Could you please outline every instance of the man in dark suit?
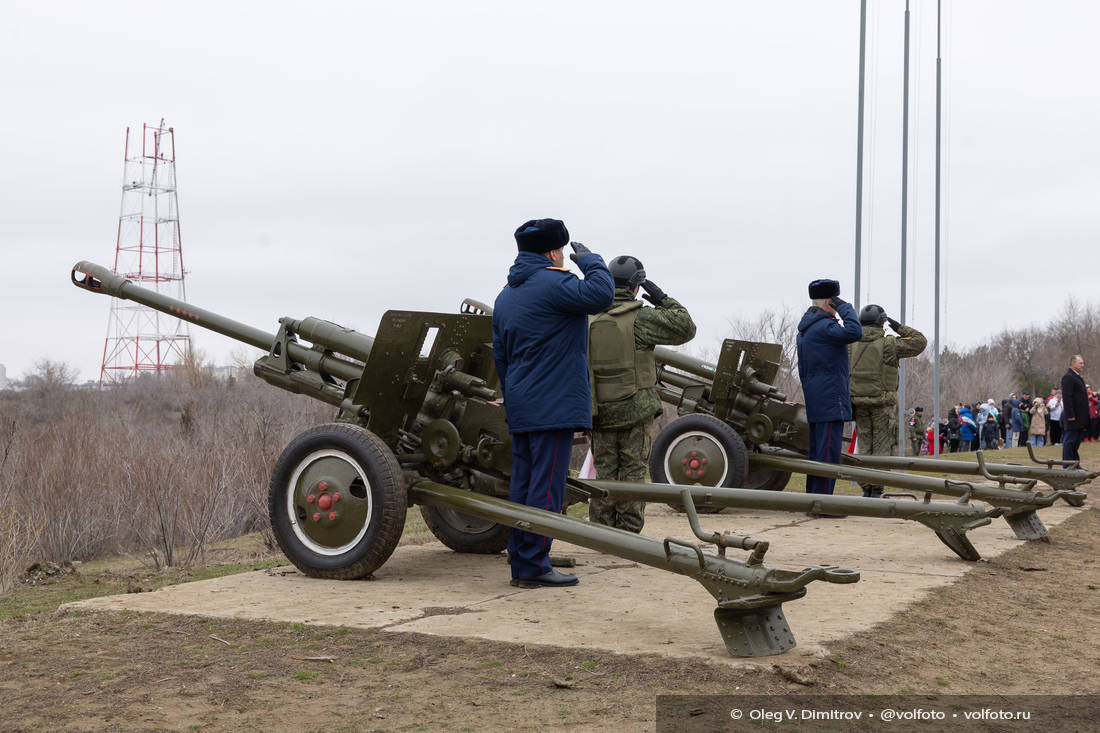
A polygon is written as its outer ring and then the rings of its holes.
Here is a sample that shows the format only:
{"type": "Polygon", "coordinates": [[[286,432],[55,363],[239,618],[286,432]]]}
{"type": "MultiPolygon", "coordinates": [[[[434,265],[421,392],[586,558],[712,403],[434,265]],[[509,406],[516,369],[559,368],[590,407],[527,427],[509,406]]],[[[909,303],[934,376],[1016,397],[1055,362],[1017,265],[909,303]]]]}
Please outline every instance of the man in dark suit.
{"type": "Polygon", "coordinates": [[[1066,374],[1062,377],[1061,386],[1064,411],[1063,416],[1064,429],[1063,438],[1063,460],[1079,461],[1078,447],[1089,425],[1090,414],[1087,390],[1082,374],[1084,363],[1082,355],[1074,355],[1066,374]]]}

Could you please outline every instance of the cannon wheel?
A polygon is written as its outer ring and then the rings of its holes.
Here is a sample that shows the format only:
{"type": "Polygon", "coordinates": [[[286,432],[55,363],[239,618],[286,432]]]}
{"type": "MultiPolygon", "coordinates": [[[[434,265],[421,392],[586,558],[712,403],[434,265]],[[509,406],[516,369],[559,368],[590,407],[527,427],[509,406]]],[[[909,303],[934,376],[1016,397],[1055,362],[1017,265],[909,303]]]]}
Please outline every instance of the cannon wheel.
{"type": "Polygon", "coordinates": [[[443,508],[421,505],[420,512],[430,531],[447,547],[457,552],[475,554],[498,554],[506,548],[511,531],[510,527],[492,522],[488,520],[459,512],[449,508],[443,508]]]}
{"type": "Polygon", "coordinates": [[[743,488],[774,491],[782,491],[787,485],[791,477],[791,472],[773,468],[755,468],[748,471],[743,488]]]}
{"type": "MultiPolygon", "coordinates": [[[[659,483],[673,483],[731,488],[743,487],[746,478],[747,452],[743,439],[733,428],[713,416],[701,414],[693,414],[680,417],[668,424],[658,435],[652,445],[649,464],[652,481],[659,483]]],[[[696,503],[698,513],[719,513],[723,508],[696,503]]],[[[669,506],[678,511],[683,511],[682,504],[669,502],[669,506]]]]}
{"type": "Polygon", "coordinates": [[[390,557],[403,531],[407,508],[407,496],[401,469],[394,455],[380,438],[366,429],[352,424],[324,424],[297,435],[284,449],[274,468],[269,488],[269,515],[277,542],[284,553],[296,567],[308,576],[335,579],[355,579],[370,575],[390,557]]]}

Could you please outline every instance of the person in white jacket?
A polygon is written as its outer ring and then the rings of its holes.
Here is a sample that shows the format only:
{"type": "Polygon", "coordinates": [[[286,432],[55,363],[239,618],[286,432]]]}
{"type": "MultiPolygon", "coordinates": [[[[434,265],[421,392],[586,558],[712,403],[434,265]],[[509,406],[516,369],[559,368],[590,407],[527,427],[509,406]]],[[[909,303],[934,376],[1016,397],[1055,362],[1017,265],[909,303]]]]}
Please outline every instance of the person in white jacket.
{"type": "Polygon", "coordinates": [[[1051,395],[1047,401],[1047,408],[1049,412],[1050,445],[1057,445],[1061,443],[1063,409],[1061,389],[1051,389],[1051,395]]]}

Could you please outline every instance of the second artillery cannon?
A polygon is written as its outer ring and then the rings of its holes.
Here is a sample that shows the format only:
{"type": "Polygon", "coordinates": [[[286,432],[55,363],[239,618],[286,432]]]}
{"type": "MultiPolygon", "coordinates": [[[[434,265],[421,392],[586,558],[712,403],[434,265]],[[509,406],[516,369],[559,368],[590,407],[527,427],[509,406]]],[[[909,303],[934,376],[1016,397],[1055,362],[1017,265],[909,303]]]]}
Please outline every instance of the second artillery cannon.
{"type": "MultiPolygon", "coordinates": [[[[982,501],[1000,509],[1018,538],[1028,540],[1046,539],[1048,534],[1036,511],[1059,500],[1080,507],[1086,495],[1072,489],[1100,474],[1060,462],[1047,462],[1044,467],[1032,454],[1033,466],[986,462],[980,452],[975,463],[914,457],[843,455],[844,467],[807,461],[808,429],[804,406],[791,402],[772,384],[778,372],[783,349],[779,345],[729,339],[724,341],[717,363],[713,364],[663,347],[655,348],[660,396],[681,413],[655,437],[649,462],[653,480],[670,483],[692,483],[715,487],[783,490],[792,472],[845,478],[913,491],[936,493],[982,501]],[[958,481],[897,473],[893,470],[933,473],[956,473],[980,476],[987,481],[958,481]],[[1047,493],[1033,490],[1038,480],[1055,488],[1047,493]]],[[[700,511],[719,511],[721,507],[697,502],[700,511]]]]}
{"type": "MultiPolygon", "coordinates": [[[[818,514],[848,514],[865,517],[915,521],[932,529],[940,540],[960,557],[973,562],[982,557],[966,535],[970,530],[987,524],[1006,510],[996,507],[991,510],[969,503],[966,497],[954,503],[908,500],[904,497],[879,499],[856,497],[779,493],[792,471],[828,466],[804,460],[795,466],[768,465],[758,452],[750,452],[735,425],[750,425],[753,440],[775,439],[786,444],[801,445],[808,431],[802,405],[785,402],[786,397],[770,384],[777,372],[778,345],[727,340],[717,366],[659,346],[655,350],[661,379],[682,389],[676,403],[694,410],[669,424],[655,439],[650,456],[650,472],[656,484],[570,479],[567,502],[584,501],[593,496],[618,501],[663,502],[683,512],[686,508],[682,499],[686,490],[698,512],[709,513],[735,508],[818,514]],[[681,372],[690,371],[691,377],[669,370],[673,363],[681,372]],[[720,420],[713,413],[716,408],[727,420],[720,420]]],[[[462,302],[463,313],[492,314],[491,306],[468,298],[462,302]]],[[[849,470],[890,483],[895,477],[886,471],[849,470]]],[[[664,385],[658,389],[666,400],[678,394],[664,385]]],[[[922,491],[938,484],[931,479],[916,477],[927,482],[922,491]]],[[[912,489],[911,477],[903,477],[903,486],[912,489]]]]}

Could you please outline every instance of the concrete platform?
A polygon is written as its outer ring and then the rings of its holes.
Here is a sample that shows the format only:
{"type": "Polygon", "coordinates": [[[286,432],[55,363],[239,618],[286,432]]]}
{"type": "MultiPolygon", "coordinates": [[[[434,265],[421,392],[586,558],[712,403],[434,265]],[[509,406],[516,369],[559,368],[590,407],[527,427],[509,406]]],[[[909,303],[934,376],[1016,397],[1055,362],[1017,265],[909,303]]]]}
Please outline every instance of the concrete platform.
{"type": "MultiPolygon", "coordinates": [[[[371,581],[333,581],[307,578],[290,566],[167,587],[154,592],[97,598],[69,604],[65,608],[128,610],[383,629],[394,634],[411,632],[518,643],[536,643],[711,660],[729,664],[805,663],[807,656],[826,655],[830,643],[892,617],[933,588],[951,583],[974,566],[947,549],[930,530],[914,522],[863,518],[819,519],[779,512],[729,510],[726,514],[702,516],[706,531],[727,529],[771,541],[766,564],[794,570],[826,563],[861,570],[862,580],[855,584],[810,583],[806,597],[784,605],[784,611],[799,646],[783,655],[747,660],[730,659],[713,620],[714,600],[699,584],[688,578],[556,541],[553,554],[575,557],[580,584],[571,588],[522,590],[508,585],[509,570],[504,556],[460,555],[438,544],[400,547],[371,581]]],[[[1002,518],[969,533],[972,541],[986,560],[1022,544],[1002,518]]],[[[686,519],[661,505],[649,506],[645,535],[692,538],[686,519]]],[[[1038,513],[1049,529],[1082,510],[1061,504],[1038,513]]],[[[746,556],[731,549],[731,557],[746,556]]]]}

